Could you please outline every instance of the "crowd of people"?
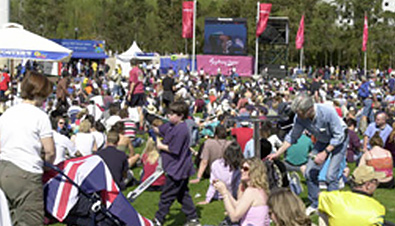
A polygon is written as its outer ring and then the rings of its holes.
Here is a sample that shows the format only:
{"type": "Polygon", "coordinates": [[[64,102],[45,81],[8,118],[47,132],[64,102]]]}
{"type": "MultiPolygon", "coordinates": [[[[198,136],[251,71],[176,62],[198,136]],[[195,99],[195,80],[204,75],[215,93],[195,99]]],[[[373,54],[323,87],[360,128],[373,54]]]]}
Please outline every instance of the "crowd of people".
{"type": "Polygon", "coordinates": [[[64,67],[61,78],[54,85],[42,74],[33,70],[25,72],[19,81],[11,81],[4,71],[5,90],[0,86],[1,105],[0,130],[0,189],[5,193],[13,225],[42,225],[44,214],[41,179],[44,161],[57,164],[68,159],[98,154],[107,165],[118,187],[123,190],[133,182],[133,167],[143,168],[142,181],[146,180],[160,164],[165,172],[148,190],[161,191],[158,210],[152,223],[163,226],[173,201],[180,202],[187,219],[186,226],[201,225],[189,188],[206,179],[210,181],[204,201],[199,201],[196,205],[206,205],[216,200],[223,200],[227,216],[222,225],[269,226],[271,221],[276,225],[312,225],[309,216],[317,212],[327,225],[339,225],[358,216],[360,222],[346,225],[392,225],[385,217],[385,207],[371,197],[377,188],[394,189],[393,166],[395,151],[395,74],[390,71],[346,71],[331,67],[315,70],[292,70],[292,79],[278,79],[265,76],[240,77],[234,67],[227,76],[220,71],[215,75],[206,74],[203,67],[197,73],[186,70],[169,69],[165,75],[153,68],[145,67],[138,60],[132,60],[129,77],[125,78],[119,65],[112,73],[104,64],[84,64],[80,61],[64,67]],[[284,174],[290,185],[276,182],[271,167],[280,167],[267,162],[275,162],[284,166],[284,174]],[[305,176],[310,205],[305,206],[298,195],[301,191],[300,175],[305,176]],[[254,137],[251,119],[259,122],[259,137],[254,137]],[[351,184],[352,192],[339,191],[345,183],[351,184]],[[145,146],[140,156],[134,149],[139,146],[145,146]],[[356,164],[355,172],[350,172],[349,163],[356,164]]]}

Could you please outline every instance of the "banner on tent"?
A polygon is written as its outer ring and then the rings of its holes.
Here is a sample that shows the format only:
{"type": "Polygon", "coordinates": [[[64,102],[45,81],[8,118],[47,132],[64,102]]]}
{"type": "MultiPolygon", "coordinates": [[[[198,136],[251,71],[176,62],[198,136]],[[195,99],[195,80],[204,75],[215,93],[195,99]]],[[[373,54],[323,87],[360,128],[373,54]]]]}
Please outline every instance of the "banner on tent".
{"type": "Polygon", "coordinates": [[[53,41],[69,49],[73,50],[72,57],[73,58],[85,58],[98,59],[107,58],[107,55],[105,53],[105,41],[103,40],[83,40],[63,39],[53,39],[53,41]]]}
{"type": "Polygon", "coordinates": [[[252,74],[253,61],[253,57],[249,56],[233,56],[211,55],[197,55],[197,65],[199,70],[202,68],[205,72],[211,75],[216,75],[219,67],[224,75],[230,75],[231,70],[234,66],[236,68],[236,72],[241,76],[251,76],[252,74]]]}
{"type": "Polygon", "coordinates": [[[55,60],[53,61],[64,59],[62,58],[68,57],[69,53],[54,52],[40,51],[28,50],[8,49],[1,49],[0,52],[0,58],[22,58],[40,60],[55,60]]]}

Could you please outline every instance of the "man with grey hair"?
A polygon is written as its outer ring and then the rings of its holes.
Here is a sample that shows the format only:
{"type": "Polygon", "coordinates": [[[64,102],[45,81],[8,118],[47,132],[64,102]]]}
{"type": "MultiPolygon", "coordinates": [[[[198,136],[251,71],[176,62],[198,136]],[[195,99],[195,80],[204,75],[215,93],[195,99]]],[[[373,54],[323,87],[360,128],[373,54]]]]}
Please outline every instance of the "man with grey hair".
{"type": "Polygon", "coordinates": [[[309,215],[317,210],[318,204],[318,197],[319,189],[318,176],[323,164],[329,156],[331,158],[327,172],[326,179],[329,191],[338,189],[339,175],[341,168],[341,162],[344,161],[348,142],[347,126],[338,115],[332,106],[321,104],[314,104],[313,98],[305,93],[302,93],[296,97],[292,103],[291,108],[296,114],[294,121],[294,126],[286,136],[283,144],[277,152],[268,156],[270,160],[280,157],[291,145],[296,143],[299,138],[305,130],[309,131],[316,138],[316,142],[312,151],[306,167],[305,176],[307,182],[308,192],[308,198],[312,203],[305,212],[309,215]]]}
{"type": "MultiPolygon", "coordinates": [[[[291,110],[296,113],[300,111],[302,112],[306,112],[315,105],[314,104],[313,98],[312,98],[304,93],[302,94],[297,96],[293,101],[291,105],[291,110]]],[[[303,115],[302,116],[303,118],[303,115]]]]}

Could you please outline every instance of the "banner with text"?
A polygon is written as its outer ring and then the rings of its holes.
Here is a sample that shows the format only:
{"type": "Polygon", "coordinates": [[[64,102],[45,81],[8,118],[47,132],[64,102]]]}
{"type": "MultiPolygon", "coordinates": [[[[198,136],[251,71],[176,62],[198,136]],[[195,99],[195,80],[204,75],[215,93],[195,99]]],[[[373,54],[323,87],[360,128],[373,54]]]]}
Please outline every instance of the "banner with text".
{"type": "Polygon", "coordinates": [[[73,50],[72,57],[72,58],[93,59],[103,59],[108,57],[105,52],[105,41],[103,40],[84,40],[64,39],[53,39],[51,40],[63,46],[72,50],[73,50]]]}
{"type": "Polygon", "coordinates": [[[197,55],[197,70],[203,69],[207,73],[211,75],[216,75],[219,67],[224,75],[231,75],[231,70],[234,66],[236,68],[236,72],[241,76],[251,76],[253,73],[252,69],[253,67],[253,57],[249,56],[233,56],[211,55],[197,55]]]}
{"type": "Polygon", "coordinates": [[[258,37],[263,33],[267,26],[267,24],[271,10],[272,4],[267,4],[263,3],[259,5],[259,10],[258,21],[257,25],[256,36],[258,37]]]}
{"type": "Polygon", "coordinates": [[[182,18],[182,37],[185,38],[193,38],[193,20],[194,6],[194,2],[192,1],[185,1],[184,3],[183,1],[182,18]]]}

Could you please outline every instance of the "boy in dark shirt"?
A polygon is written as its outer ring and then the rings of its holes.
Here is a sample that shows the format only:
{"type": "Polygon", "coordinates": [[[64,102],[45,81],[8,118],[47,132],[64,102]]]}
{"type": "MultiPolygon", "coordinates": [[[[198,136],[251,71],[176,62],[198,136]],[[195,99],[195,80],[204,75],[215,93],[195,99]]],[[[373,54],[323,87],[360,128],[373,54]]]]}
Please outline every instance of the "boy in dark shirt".
{"type": "Polygon", "coordinates": [[[192,161],[192,155],[190,149],[190,136],[187,125],[184,121],[188,116],[189,106],[184,102],[178,101],[170,104],[168,118],[169,116],[169,122],[159,127],[154,127],[155,132],[159,133],[163,138],[162,142],[159,138],[157,141],[157,147],[161,152],[163,168],[166,173],[166,181],[161,194],[159,204],[159,210],[155,213],[154,225],[162,225],[175,198],[182,206],[181,210],[187,215],[187,223],[183,226],[198,226],[200,225],[194,204],[189,192],[188,184],[190,175],[191,177],[195,172],[192,161]]]}
{"type": "Polygon", "coordinates": [[[128,156],[123,152],[117,149],[116,146],[119,140],[119,134],[114,131],[110,131],[107,136],[107,147],[103,149],[98,151],[97,153],[104,161],[108,167],[115,182],[122,191],[126,188],[124,181],[127,175],[128,167],[129,169],[128,162],[128,156]]]}

